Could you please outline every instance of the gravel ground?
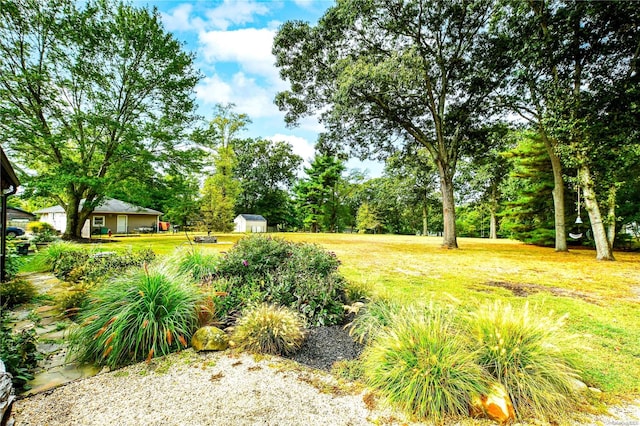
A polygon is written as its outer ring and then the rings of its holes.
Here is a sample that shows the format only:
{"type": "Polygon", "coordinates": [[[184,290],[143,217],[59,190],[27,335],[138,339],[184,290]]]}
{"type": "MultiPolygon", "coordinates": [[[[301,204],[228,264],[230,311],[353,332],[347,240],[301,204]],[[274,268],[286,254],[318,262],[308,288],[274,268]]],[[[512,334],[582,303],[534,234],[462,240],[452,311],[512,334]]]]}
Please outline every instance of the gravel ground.
{"type": "MultiPolygon", "coordinates": [[[[222,425],[226,426],[261,425],[285,426],[290,425],[423,425],[406,420],[401,414],[387,409],[356,385],[340,382],[326,372],[336,360],[355,359],[361,352],[363,347],[354,343],[341,327],[325,327],[312,330],[301,350],[289,360],[284,358],[254,356],[227,351],[221,352],[196,353],[191,349],[162,358],[154,359],[149,365],[142,363],[74,382],[50,391],[19,400],[14,405],[15,426],[85,426],[136,426],[141,425],[156,426],[188,425],[193,426],[222,425]]],[[[603,426],[629,426],[640,425],[640,405],[636,404],[610,408],[611,416],[595,416],[584,424],[603,426]]],[[[464,420],[460,425],[496,425],[486,420],[464,420]]]]}

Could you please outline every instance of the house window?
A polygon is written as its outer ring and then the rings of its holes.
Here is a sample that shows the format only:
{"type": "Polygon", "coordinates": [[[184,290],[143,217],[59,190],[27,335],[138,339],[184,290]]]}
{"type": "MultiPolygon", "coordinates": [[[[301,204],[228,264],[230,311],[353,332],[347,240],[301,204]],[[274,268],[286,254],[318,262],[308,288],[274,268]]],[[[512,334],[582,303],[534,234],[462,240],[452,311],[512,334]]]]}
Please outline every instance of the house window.
{"type": "Polygon", "coordinates": [[[105,225],[105,216],[94,216],[93,219],[93,227],[104,227],[105,225]]]}

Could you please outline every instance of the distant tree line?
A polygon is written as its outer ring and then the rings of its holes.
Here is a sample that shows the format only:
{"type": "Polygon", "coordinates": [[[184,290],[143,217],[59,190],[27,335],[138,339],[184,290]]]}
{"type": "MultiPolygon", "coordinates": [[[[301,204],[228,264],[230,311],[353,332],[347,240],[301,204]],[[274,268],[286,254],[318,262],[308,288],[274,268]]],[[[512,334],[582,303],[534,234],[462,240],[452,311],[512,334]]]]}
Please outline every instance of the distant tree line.
{"type": "Polygon", "coordinates": [[[106,195],[165,211],[165,218],[179,225],[195,224],[209,231],[228,231],[236,213],[260,213],[278,230],[385,232],[442,236],[444,247],[457,248],[457,236],[509,237],[566,251],[572,242],[593,244],[597,259],[613,260],[613,246],[639,227],[639,109],[640,3],[634,2],[475,0],[349,0],[331,6],[317,23],[286,21],[275,36],[273,52],[282,77],[291,85],[274,99],[292,126],[305,116],[318,115],[326,130],[316,142],[316,155],[302,171],[303,161],[286,142],[242,137],[251,118],[220,104],[206,125],[196,118],[193,89],[201,76],[190,54],[162,27],[157,11],[107,0],[83,5],[67,0],[49,2],[0,0],[0,123],[5,147],[17,164],[25,186],[24,202],[33,205],[54,201],[67,210],[67,238],[78,237],[84,220],[106,195]],[[375,179],[344,167],[349,157],[384,160],[384,173],[375,179]]]}

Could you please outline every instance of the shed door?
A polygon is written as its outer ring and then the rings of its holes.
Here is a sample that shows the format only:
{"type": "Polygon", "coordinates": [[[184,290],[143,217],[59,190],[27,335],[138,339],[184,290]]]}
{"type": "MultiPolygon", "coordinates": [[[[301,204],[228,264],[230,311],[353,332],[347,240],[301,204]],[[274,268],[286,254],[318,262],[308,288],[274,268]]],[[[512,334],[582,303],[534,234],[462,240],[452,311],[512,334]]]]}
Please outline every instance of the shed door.
{"type": "Polygon", "coordinates": [[[117,218],[117,228],[116,232],[119,233],[127,233],[128,220],[128,216],[126,215],[118,215],[117,218]]]}

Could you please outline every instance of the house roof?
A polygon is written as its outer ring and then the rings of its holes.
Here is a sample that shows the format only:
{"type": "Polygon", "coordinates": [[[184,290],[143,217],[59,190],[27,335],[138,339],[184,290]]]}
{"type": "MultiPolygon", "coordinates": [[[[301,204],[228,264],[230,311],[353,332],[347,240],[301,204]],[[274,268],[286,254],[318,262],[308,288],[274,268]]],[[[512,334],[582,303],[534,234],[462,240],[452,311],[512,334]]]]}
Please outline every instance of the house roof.
{"type": "Polygon", "coordinates": [[[15,174],[14,170],[12,166],[1,147],[0,148],[0,158],[1,168],[0,180],[1,184],[0,186],[3,191],[11,187],[16,188],[21,184],[15,174]]]}
{"type": "Polygon", "coordinates": [[[10,219],[18,219],[22,218],[33,219],[35,218],[35,214],[26,211],[16,207],[7,207],[7,217],[10,219]]]}
{"type": "Polygon", "coordinates": [[[241,214],[237,216],[240,217],[241,217],[248,221],[262,221],[266,222],[266,220],[263,216],[259,215],[247,214],[241,214]]]}
{"type": "MultiPolygon", "coordinates": [[[[163,213],[159,211],[134,205],[120,200],[109,198],[105,198],[93,211],[94,214],[107,213],[132,214],[162,215],[163,213]]],[[[49,213],[65,213],[64,209],[59,205],[38,210],[34,212],[38,214],[49,213]]],[[[83,199],[80,203],[80,207],[81,209],[85,200],[83,199]]]]}

